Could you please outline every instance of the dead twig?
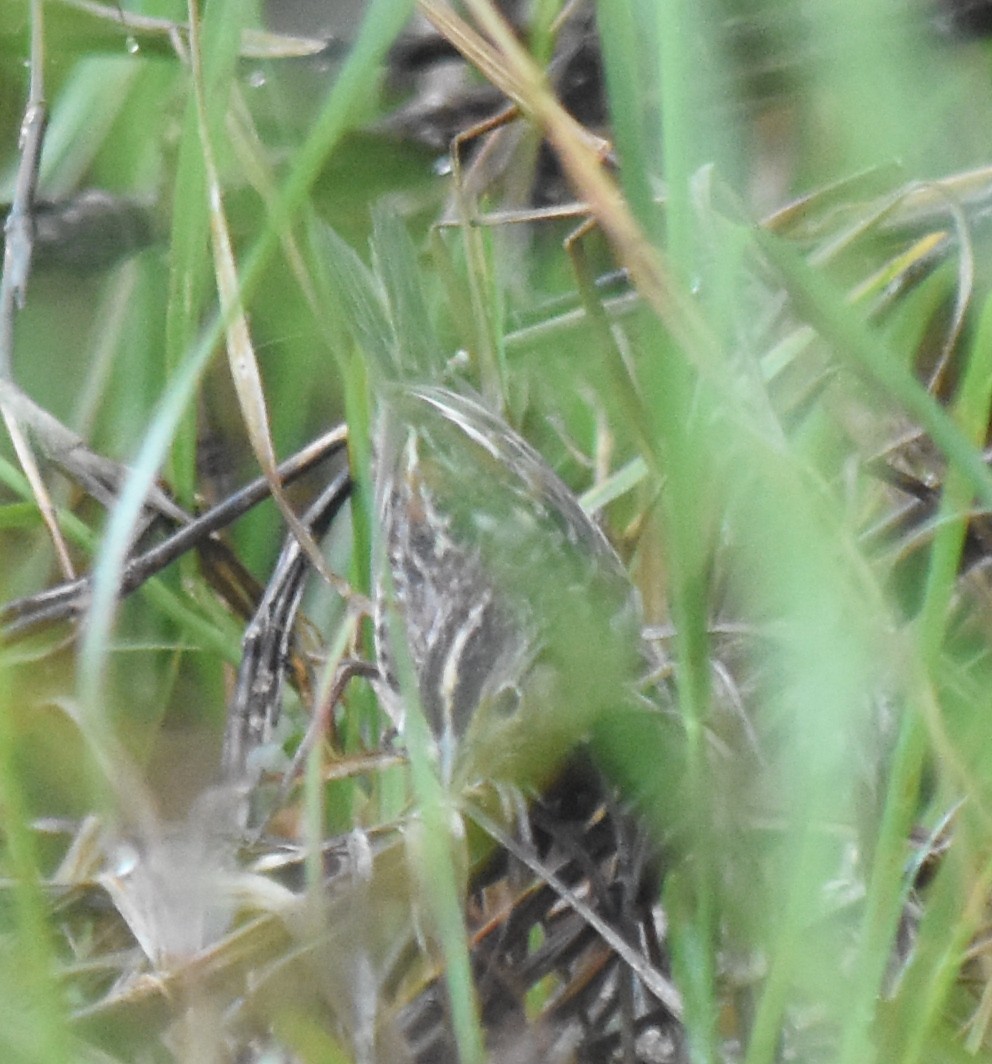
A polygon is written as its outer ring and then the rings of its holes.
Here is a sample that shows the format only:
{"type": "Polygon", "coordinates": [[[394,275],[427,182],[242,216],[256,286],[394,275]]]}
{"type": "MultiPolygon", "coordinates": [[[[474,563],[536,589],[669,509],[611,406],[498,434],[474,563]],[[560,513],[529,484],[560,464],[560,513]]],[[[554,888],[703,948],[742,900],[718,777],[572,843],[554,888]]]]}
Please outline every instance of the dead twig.
{"type": "MultiPolygon", "coordinates": [[[[195,519],[162,494],[168,505],[161,513],[178,531],[150,549],[133,557],[126,565],[122,577],[120,592],[122,596],[132,592],[183,554],[195,547],[214,556],[220,551],[231,555],[216,537],[216,532],[230,524],[270,494],[270,483],[264,478],[259,478],[195,519]]],[[[42,625],[76,618],[86,609],[92,577],[86,576],[34,595],[13,601],[0,608],[0,642],[10,642],[25,637],[42,625]]],[[[287,485],[342,448],[346,440],[346,429],[339,426],[310,444],[278,467],[280,481],[287,485]]],[[[232,592],[223,596],[237,611],[247,615],[252,607],[240,602],[232,592]]]]}
{"type": "MultiPolygon", "coordinates": [[[[14,320],[16,311],[24,306],[33,247],[34,225],[32,216],[47,118],[43,79],[43,20],[41,0],[31,0],[31,43],[29,93],[20,135],[20,157],[13,201],[5,226],[3,269],[0,279],[0,380],[13,380],[13,352],[14,320]]],[[[34,455],[15,415],[0,397],[0,411],[20,464],[31,486],[44,522],[49,531],[63,574],[71,579],[75,574],[69,551],[58,525],[53,504],[42,480],[34,455]]]]}

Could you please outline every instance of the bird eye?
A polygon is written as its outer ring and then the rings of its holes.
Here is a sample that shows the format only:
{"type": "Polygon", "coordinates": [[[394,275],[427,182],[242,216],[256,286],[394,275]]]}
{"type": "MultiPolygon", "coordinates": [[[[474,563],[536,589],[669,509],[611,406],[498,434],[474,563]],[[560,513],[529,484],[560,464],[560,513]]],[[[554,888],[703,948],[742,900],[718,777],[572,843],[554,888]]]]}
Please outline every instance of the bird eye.
{"type": "Polygon", "coordinates": [[[516,713],[521,700],[521,692],[515,684],[504,684],[497,692],[493,700],[493,711],[496,716],[503,719],[508,719],[516,713]]]}

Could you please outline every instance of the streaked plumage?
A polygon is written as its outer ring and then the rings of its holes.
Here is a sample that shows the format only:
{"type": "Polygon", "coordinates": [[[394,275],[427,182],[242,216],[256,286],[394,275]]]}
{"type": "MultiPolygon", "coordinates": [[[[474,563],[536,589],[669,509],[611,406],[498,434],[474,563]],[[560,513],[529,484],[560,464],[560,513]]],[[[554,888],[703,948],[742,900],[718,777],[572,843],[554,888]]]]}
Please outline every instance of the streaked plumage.
{"type": "Polygon", "coordinates": [[[393,385],[382,395],[376,469],[378,531],[376,607],[377,654],[384,679],[384,707],[402,728],[410,699],[402,690],[393,643],[397,632],[404,633],[421,706],[440,746],[443,762],[471,776],[478,770],[530,778],[530,751],[553,761],[583,737],[594,714],[622,700],[640,662],[639,604],[619,557],[569,489],[531,446],[479,401],[437,386],[393,385]],[[460,749],[471,748],[474,757],[466,760],[460,749]]]}

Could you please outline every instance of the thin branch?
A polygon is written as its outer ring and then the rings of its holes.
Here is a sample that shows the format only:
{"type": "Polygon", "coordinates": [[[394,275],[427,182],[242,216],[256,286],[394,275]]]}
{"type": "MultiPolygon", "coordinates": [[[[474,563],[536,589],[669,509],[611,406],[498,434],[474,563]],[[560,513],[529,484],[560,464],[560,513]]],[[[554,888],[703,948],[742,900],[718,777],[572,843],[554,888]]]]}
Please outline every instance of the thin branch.
{"type": "MultiPolygon", "coordinates": [[[[201,516],[194,518],[173,503],[165,519],[180,528],[177,532],[162,542],[129,560],[122,573],[120,592],[122,596],[131,593],[187,551],[195,547],[205,549],[217,544],[211,538],[217,531],[229,525],[270,494],[270,483],[264,478],[258,478],[201,516]]],[[[12,642],[25,637],[43,625],[76,618],[85,610],[90,595],[91,577],[86,576],[34,595],[9,602],[0,609],[0,642],[12,642]]],[[[310,444],[280,466],[278,470],[281,482],[287,485],[342,448],[346,439],[346,429],[337,427],[310,444]]],[[[230,601],[232,596],[225,595],[233,609],[243,611],[244,607],[230,601]]]]}
{"type": "Polygon", "coordinates": [[[48,118],[43,85],[43,29],[41,0],[32,0],[32,21],[29,96],[19,138],[20,159],[11,208],[4,227],[5,237],[3,275],[0,279],[0,376],[9,379],[12,375],[13,325],[15,310],[24,306],[34,238],[33,208],[36,195],[41,153],[48,118]]]}
{"type": "MultiPolygon", "coordinates": [[[[229,706],[222,760],[224,777],[234,782],[245,777],[251,753],[268,740],[281,712],[283,680],[296,630],[296,620],[305,586],[309,557],[291,529],[265,591],[242,640],[243,654],[234,695],[229,706]]],[[[351,482],[347,472],[341,472],[311,505],[302,520],[310,535],[319,537],[323,534],[350,494],[351,482]]]]}
{"type": "MultiPolygon", "coordinates": [[[[31,0],[31,46],[29,96],[20,134],[19,146],[21,153],[12,205],[5,224],[3,268],[0,278],[0,380],[13,380],[14,322],[16,311],[24,307],[34,240],[33,210],[47,119],[47,108],[44,98],[43,67],[44,61],[42,0],[31,0]]],[[[12,411],[0,401],[0,411],[22,468],[30,484],[44,522],[49,531],[63,575],[71,578],[75,575],[69,551],[57,522],[55,508],[45,487],[29,443],[12,411]]]]}

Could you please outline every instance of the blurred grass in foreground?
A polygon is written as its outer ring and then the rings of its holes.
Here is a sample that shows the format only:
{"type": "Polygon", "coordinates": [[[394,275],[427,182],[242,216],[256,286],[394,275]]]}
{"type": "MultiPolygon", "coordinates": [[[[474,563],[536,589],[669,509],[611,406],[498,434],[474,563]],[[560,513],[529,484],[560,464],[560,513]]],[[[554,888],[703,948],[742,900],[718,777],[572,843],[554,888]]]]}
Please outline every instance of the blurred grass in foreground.
{"type": "MultiPolygon", "coordinates": [[[[548,236],[519,240],[511,226],[427,234],[447,190],[429,153],[356,132],[380,110],[381,60],[405,15],[401,4],[374,5],[355,51],[320,70],[322,101],[293,98],[304,59],[238,58],[239,30],[258,21],[243,4],[210,1],[203,27],[207,114],[276,450],[284,455],[330,422],[349,417],[358,482],[368,484],[366,368],[347,336],[318,251],[328,222],[365,254],[369,207],[384,194],[433,254],[420,257],[434,328],[450,349],[491,350],[507,415],[577,491],[600,489],[606,524],[631,570],[671,668],[687,743],[677,804],[655,772],[664,754],[607,731],[601,742],[618,778],[657,799],[646,815],[678,840],[662,893],[692,1060],[952,1061],[989,1058],[992,989],[985,950],[990,866],[989,593],[983,565],[960,576],[960,559],[985,533],[963,519],[991,496],[977,466],[989,427],[988,177],[970,184],[964,171],[985,164],[992,107],[987,46],[941,39],[917,9],[888,3],[600,3],[597,13],[623,200],[596,204],[601,226],[614,237],[628,209],[693,321],[681,332],[639,303],[603,331],[548,319],[544,302],[574,286],[548,236]],[[909,500],[867,470],[880,457],[933,493],[919,526],[883,539],[868,534],[909,500]],[[772,221],[760,240],[747,220],[809,193],[807,209],[772,221]],[[916,872],[948,831],[952,842],[919,891],[916,872]],[[950,362],[930,396],[913,383],[947,353],[950,362]]],[[[179,823],[214,772],[240,622],[222,611],[195,566],[184,561],[126,605],[80,667],[63,631],[2,652],[0,760],[4,895],[0,911],[0,1055],[6,1060],[217,1059],[227,990],[200,973],[169,985],[194,1002],[181,1025],[160,1038],[165,1021],[151,1006],[91,1046],[83,1010],[144,962],[104,911],[85,909],[100,864],[92,855],[64,852],[90,811],[129,830],[146,802],[179,823]],[[59,930],[81,895],[71,943],[59,930]]],[[[149,250],[106,274],[35,273],[17,329],[17,379],[37,401],[150,479],[161,465],[184,504],[256,473],[220,349],[203,154],[188,68],[162,46],[99,24],[99,41],[65,30],[61,5],[47,4],[45,34],[52,115],[40,192],[54,198],[93,184],[149,204],[159,238],[149,250]],[[196,465],[206,437],[221,456],[220,474],[196,465]]],[[[322,785],[313,770],[299,831],[310,839],[394,816],[404,785],[388,772],[322,785]]],[[[50,549],[9,464],[0,514],[4,599],[54,582],[50,549]]],[[[304,1060],[350,1060],[328,1027],[288,994],[272,994],[277,1026],[304,1060]]],[[[24,37],[0,33],[0,117],[6,185],[14,168],[24,37]]],[[[261,922],[244,926],[264,972],[289,945],[272,926],[282,903],[253,882],[238,904],[261,922]]],[[[264,582],[282,532],[271,504],[234,529],[238,554],[264,582]]],[[[59,487],[80,569],[89,570],[105,544],[106,517],[59,487]]],[[[353,507],[354,530],[333,530],[327,553],[359,588],[367,587],[367,515],[353,507]]],[[[357,751],[373,710],[369,690],[355,684],[342,721],[343,742],[357,751]]],[[[346,621],[339,606],[313,593],[328,647],[346,621]]],[[[508,66],[532,111],[558,131],[541,91],[508,66]]],[[[0,23],[24,25],[22,3],[0,0],[0,23]]],[[[186,21],[181,5],[161,4],[150,14],[186,21]]],[[[637,276],[636,245],[613,245],[637,276]]],[[[461,913],[448,911],[445,934],[462,927],[461,913]]]]}

